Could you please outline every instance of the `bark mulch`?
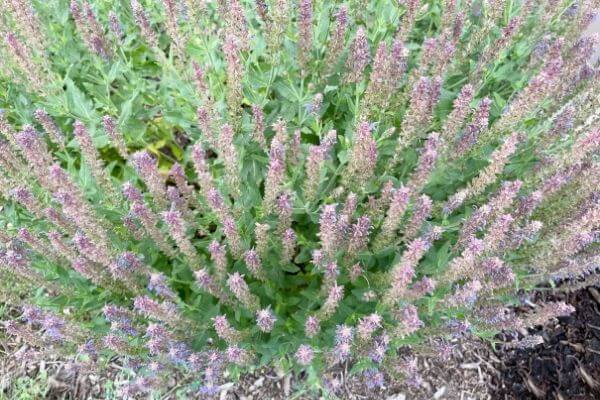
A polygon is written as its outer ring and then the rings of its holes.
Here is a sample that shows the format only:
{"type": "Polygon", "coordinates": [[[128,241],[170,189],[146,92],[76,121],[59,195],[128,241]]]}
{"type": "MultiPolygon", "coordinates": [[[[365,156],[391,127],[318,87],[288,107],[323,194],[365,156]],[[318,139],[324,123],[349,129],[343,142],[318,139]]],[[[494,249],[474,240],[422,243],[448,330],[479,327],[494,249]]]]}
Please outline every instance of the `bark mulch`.
{"type": "MultiPolygon", "coordinates": [[[[500,373],[492,378],[493,399],[520,399],[585,400],[600,399],[600,296],[598,288],[591,287],[571,293],[555,293],[551,291],[540,291],[535,297],[535,302],[552,301],[564,301],[574,306],[577,311],[570,316],[559,318],[555,323],[529,330],[529,335],[540,335],[543,342],[532,348],[516,348],[509,343],[497,347],[496,358],[502,360],[494,365],[500,373]]],[[[505,334],[501,339],[508,342],[510,338],[505,334]]]]}

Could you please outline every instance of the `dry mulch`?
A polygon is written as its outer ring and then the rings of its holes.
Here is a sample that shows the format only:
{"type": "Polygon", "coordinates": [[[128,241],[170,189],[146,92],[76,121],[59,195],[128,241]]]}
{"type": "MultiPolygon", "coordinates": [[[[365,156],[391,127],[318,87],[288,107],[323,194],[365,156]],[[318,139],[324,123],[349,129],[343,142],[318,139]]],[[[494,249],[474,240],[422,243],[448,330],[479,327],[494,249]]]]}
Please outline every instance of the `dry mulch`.
{"type": "MultiPolygon", "coordinates": [[[[400,382],[395,382],[387,376],[386,385],[382,389],[368,390],[359,378],[349,376],[348,369],[333,371],[328,377],[337,379],[339,385],[336,392],[339,399],[358,400],[379,399],[392,400],[445,399],[459,399],[470,400],[491,399],[488,389],[488,364],[489,350],[486,344],[474,338],[462,338],[454,343],[454,348],[449,360],[441,360],[434,355],[417,357],[423,379],[418,387],[412,387],[400,382]]],[[[113,380],[115,388],[125,383],[127,379],[118,361],[111,363],[100,373],[68,361],[59,355],[40,353],[17,340],[10,339],[0,345],[0,392],[10,397],[14,383],[18,377],[36,377],[42,374],[47,376],[48,392],[45,399],[104,399],[106,394],[105,383],[113,380]]],[[[308,399],[320,398],[303,390],[304,376],[283,375],[269,369],[262,369],[241,376],[238,382],[223,385],[219,400],[308,399]]],[[[175,399],[175,390],[184,382],[188,380],[183,377],[175,377],[169,384],[170,392],[163,399],[175,399]]],[[[189,398],[195,398],[191,393],[189,398]]]]}
{"type": "MultiPolygon", "coordinates": [[[[564,301],[576,307],[576,312],[568,317],[562,317],[550,324],[528,330],[528,337],[540,336],[542,343],[530,348],[519,348],[514,344],[523,340],[523,335],[504,333],[498,336],[500,343],[493,351],[488,343],[473,337],[454,338],[452,352],[442,359],[434,350],[430,355],[416,355],[421,378],[417,386],[387,377],[385,387],[368,390],[358,376],[350,376],[347,368],[332,371],[325,377],[336,382],[336,393],[339,399],[355,400],[419,400],[423,399],[474,400],[550,399],[555,400],[583,400],[600,399],[600,294],[597,289],[591,288],[565,294],[542,289],[533,298],[533,303],[547,301],[564,301]]],[[[10,396],[10,390],[17,377],[47,375],[48,399],[104,399],[106,394],[106,383],[112,380],[114,388],[124,384],[127,378],[117,358],[101,373],[67,361],[61,356],[38,352],[14,338],[0,341],[0,392],[10,396]]],[[[314,399],[319,397],[302,390],[305,377],[280,374],[270,369],[262,369],[241,376],[240,381],[223,384],[219,398],[223,400],[302,399],[314,399]]],[[[170,391],[163,399],[174,399],[177,388],[189,381],[189,377],[174,376],[169,385],[170,391]]],[[[400,353],[400,358],[411,354],[408,349],[400,353]]],[[[516,312],[527,312],[524,307],[516,312]]],[[[188,398],[196,398],[191,393],[188,398]]]]}

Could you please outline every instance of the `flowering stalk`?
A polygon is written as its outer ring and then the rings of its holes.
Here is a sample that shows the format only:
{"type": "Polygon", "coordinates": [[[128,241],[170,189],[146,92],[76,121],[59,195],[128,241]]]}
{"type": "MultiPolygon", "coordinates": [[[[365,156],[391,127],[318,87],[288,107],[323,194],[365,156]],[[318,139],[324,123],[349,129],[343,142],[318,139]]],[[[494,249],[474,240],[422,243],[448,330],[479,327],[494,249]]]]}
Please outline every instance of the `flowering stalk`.
{"type": "Polygon", "coordinates": [[[221,146],[220,149],[226,172],[227,173],[225,178],[232,195],[236,197],[239,195],[240,190],[238,153],[233,141],[233,134],[234,136],[233,128],[226,123],[222,128],[219,141],[221,146]]]}
{"type": "MultiPolygon", "coordinates": [[[[487,225],[489,221],[506,210],[513,202],[522,184],[521,180],[503,182],[501,187],[491,199],[485,204],[481,206],[463,223],[457,243],[455,248],[463,248],[468,238],[474,235],[478,231],[484,229],[487,225]]],[[[529,213],[528,211],[522,210],[521,213],[529,213]]]]}
{"type": "Polygon", "coordinates": [[[168,228],[170,234],[176,243],[180,250],[185,256],[194,270],[200,262],[196,249],[186,235],[187,226],[184,221],[180,212],[172,209],[172,210],[164,212],[162,214],[163,219],[168,228]]]}
{"type": "Polygon", "coordinates": [[[465,84],[456,98],[453,103],[453,108],[451,112],[445,120],[441,134],[442,139],[446,142],[450,142],[453,141],[471,109],[470,104],[473,99],[474,91],[472,84],[465,84]]]}
{"type": "Polygon", "coordinates": [[[405,3],[406,8],[406,12],[403,16],[403,20],[401,24],[400,23],[400,28],[396,34],[396,39],[402,42],[405,42],[415,23],[421,1],[422,0],[407,0],[405,3]]]}
{"type": "Polygon", "coordinates": [[[178,5],[176,1],[172,0],[164,0],[162,1],[166,16],[166,30],[168,35],[171,39],[174,45],[175,50],[180,58],[180,59],[184,59],[185,55],[184,49],[183,47],[184,45],[179,28],[178,13],[179,15],[178,5]]]}
{"type": "Polygon", "coordinates": [[[86,45],[90,50],[105,59],[109,58],[109,50],[106,43],[103,30],[96,20],[90,5],[86,2],[83,3],[83,11],[79,6],[76,0],[72,0],[70,6],[70,11],[78,31],[86,45]]]}
{"type": "Polygon", "coordinates": [[[247,284],[244,279],[244,276],[236,272],[229,275],[227,282],[228,286],[230,290],[235,296],[249,311],[256,312],[260,307],[260,302],[257,296],[251,293],[249,288],[247,284]]]}
{"type": "Polygon", "coordinates": [[[194,276],[197,283],[200,288],[213,296],[217,298],[225,304],[232,304],[226,293],[222,290],[221,286],[216,283],[212,275],[204,268],[200,268],[194,272],[194,276]]]}
{"type": "MultiPolygon", "coordinates": [[[[265,181],[265,190],[263,202],[263,207],[266,212],[273,213],[276,199],[279,195],[281,190],[281,186],[285,177],[286,167],[285,158],[286,160],[286,152],[284,138],[281,138],[280,135],[276,135],[272,140],[269,155],[269,166],[265,181]]],[[[281,126],[281,132],[285,132],[285,125],[281,126]]]]}
{"type": "Polygon", "coordinates": [[[369,216],[360,216],[357,220],[350,228],[347,253],[348,257],[354,258],[362,251],[367,247],[369,240],[369,235],[372,225],[369,216]]]}
{"type": "Polygon", "coordinates": [[[163,322],[171,327],[176,329],[180,328],[183,321],[175,304],[166,301],[162,302],[159,302],[147,296],[139,296],[134,299],[134,308],[141,314],[147,317],[163,322]]]}
{"type": "Polygon", "coordinates": [[[319,223],[320,227],[319,236],[322,250],[328,259],[333,259],[340,243],[341,233],[339,230],[338,221],[338,216],[335,205],[324,205],[320,216],[319,223]]]}
{"type": "Polygon", "coordinates": [[[402,298],[403,294],[407,289],[409,284],[415,276],[415,269],[421,259],[431,246],[431,243],[423,238],[417,238],[408,243],[407,248],[403,254],[400,262],[395,265],[390,272],[389,277],[391,284],[390,288],[386,292],[384,296],[384,302],[391,305],[395,303],[398,299],[402,298]]]}
{"type": "Polygon", "coordinates": [[[307,366],[311,364],[314,357],[314,350],[308,345],[304,344],[300,346],[299,347],[295,354],[296,361],[301,365],[303,366],[307,366]]]}
{"type": "Polygon", "coordinates": [[[106,133],[112,141],[122,158],[126,160],[129,158],[129,153],[123,136],[121,132],[117,129],[116,124],[113,118],[106,114],[103,118],[103,123],[104,129],[106,133]]]}
{"type": "Polygon", "coordinates": [[[42,66],[35,62],[32,55],[27,46],[24,45],[14,33],[9,32],[4,35],[5,42],[12,57],[20,67],[21,73],[34,90],[38,91],[42,91],[47,82],[47,78],[42,66]]]}
{"type": "Polygon", "coordinates": [[[467,152],[477,141],[478,134],[488,129],[488,121],[491,103],[493,102],[488,98],[484,98],[480,102],[473,116],[472,122],[468,125],[460,138],[459,138],[455,148],[456,152],[453,154],[453,158],[459,157],[467,152]]]}
{"type": "Polygon", "coordinates": [[[262,263],[259,254],[253,249],[247,250],[244,256],[244,260],[248,269],[255,278],[266,282],[265,272],[263,269],[262,263]]]}
{"type": "Polygon", "coordinates": [[[227,263],[226,249],[225,245],[222,245],[216,241],[212,241],[208,247],[210,254],[211,258],[215,264],[215,273],[218,281],[223,281],[227,273],[228,264],[227,263]]]}
{"type": "Polygon", "coordinates": [[[310,201],[314,200],[318,190],[319,185],[321,181],[321,172],[322,166],[326,159],[331,149],[335,144],[337,140],[337,134],[335,130],[330,130],[319,146],[311,145],[309,148],[306,164],[306,177],[304,185],[304,196],[306,200],[310,201]]]}
{"type": "Polygon", "coordinates": [[[502,145],[492,153],[490,162],[487,167],[480,171],[479,175],[469,182],[466,187],[458,191],[449,198],[444,207],[444,213],[449,214],[455,210],[468,199],[481,193],[487,186],[495,181],[498,174],[502,172],[510,156],[515,152],[519,135],[515,133],[508,137],[502,145]]]}
{"type": "Polygon", "coordinates": [[[258,328],[263,332],[267,333],[271,332],[277,319],[273,314],[270,308],[260,309],[256,314],[256,319],[258,328]]]}
{"type": "Polygon", "coordinates": [[[165,239],[161,231],[157,228],[158,218],[148,207],[144,202],[138,201],[134,201],[131,205],[131,211],[140,221],[146,232],[161,250],[165,254],[171,257],[175,256],[172,246],[165,239]]]}
{"type": "Polygon", "coordinates": [[[142,37],[153,50],[159,50],[158,39],[155,32],[152,27],[146,12],[141,4],[136,0],[131,0],[131,6],[133,14],[135,21],[139,28],[141,33],[142,37]]]}
{"type": "Polygon", "coordinates": [[[64,149],[65,143],[64,135],[54,121],[47,112],[43,109],[39,108],[34,112],[34,116],[43,127],[46,132],[54,143],[62,149],[64,149]]]}
{"type": "Polygon", "coordinates": [[[410,198],[410,189],[405,187],[401,187],[393,191],[393,192],[388,210],[385,218],[381,226],[380,232],[375,239],[373,248],[380,249],[388,245],[394,238],[403,216],[408,206],[410,198]]]}
{"type": "Polygon", "coordinates": [[[424,222],[430,217],[432,209],[432,202],[430,198],[426,195],[421,195],[417,200],[414,207],[413,214],[404,231],[404,236],[406,239],[410,239],[416,236],[419,232],[424,222]]]}
{"type": "Polygon", "coordinates": [[[227,240],[230,250],[232,254],[236,259],[240,259],[242,257],[244,250],[244,245],[242,242],[235,220],[231,217],[227,217],[222,221],[223,227],[223,232],[227,240]]]}
{"type": "Polygon", "coordinates": [[[281,256],[282,262],[286,263],[291,262],[294,256],[297,243],[297,236],[292,228],[288,228],[283,234],[282,243],[282,252],[281,256]]]}
{"type": "Polygon", "coordinates": [[[253,132],[253,139],[260,145],[262,149],[267,150],[267,145],[264,133],[265,128],[264,113],[261,107],[255,104],[252,107],[253,123],[254,127],[253,132]]]}
{"type": "Polygon", "coordinates": [[[370,50],[367,35],[365,30],[361,25],[358,29],[355,37],[350,45],[349,54],[346,63],[346,71],[347,69],[345,80],[351,83],[357,83],[361,81],[366,67],[370,61],[370,50]]]}
{"type": "Polygon", "coordinates": [[[299,62],[302,69],[306,68],[308,62],[309,62],[312,49],[312,27],[313,9],[312,0],[301,0],[299,5],[298,28],[298,48],[299,62]]]}
{"type": "Polygon", "coordinates": [[[90,260],[107,267],[110,265],[112,258],[108,249],[102,244],[94,241],[83,232],[79,231],[73,237],[73,243],[81,255],[90,260]]]}
{"type": "Polygon", "coordinates": [[[433,110],[439,99],[442,81],[440,77],[436,77],[432,79],[425,77],[421,77],[414,85],[410,97],[410,105],[403,118],[394,159],[392,166],[396,165],[399,160],[401,152],[409,145],[410,145],[422,130],[429,125],[433,116],[433,110]]]}
{"type": "Polygon", "coordinates": [[[413,195],[420,192],[426,184],[431,173],[434,169],[439,155],[438,150],[442,145],[440,139],[440,135],[436,132],[432,132],[429,136],[427,141],[421,152],[417,166],[407,185],[413,195]]]}
{"type": "Polygon", "coordinates": [[[225,38],[222,48],[227,65],[227,87],[226,100],[229,113],[232,118],[236,119],[239,114],[240,105],[243,98],[243,90],[242,83],[244,75],[244,66],[241,59],[240,39],[230,34],[228,34],[225,38]]]}
{"type": "Polygon", "coordinates": [[[347,181],[353,185],[363,184],[371,179],[375,171],[377,160],[377,145],[371,132],[371,127],[369,123],[365,121],[360,121],[357,127],[353,146],[349,152],[347,171],[347,181]]]}
{"type": "Polygon", "coordinates": [[[119,41],[123,38],[124,34],[122,26],[118,16],[115,12],[111,10],[108,15],[108,20],[109,28],[112,33],[117,40],[118,41],[119,41]]]}
{"type": "Polygon", "coordinates": [[[229,323],[224,315],[218,315],[212,319],[214,324],[214,328],[218,336],[229,344],[234,344],[238,342],[242,337],[241,333],[234,329],[229,323]]]}
{"type": "Polygon", "coordinates": [[[156,160],[146,151],[140,151],[133,154],[131,157],[132,162],[136,170],[148,188],[154,199],[161,208],[165,208],[169,205],[164,179],[158,170],[156,160]]]}
{"type": "Polygon", "coordinates": [[[333,68],[337,63],[344,48],[348,22],[348,11],[346,5],[341,5],[335,14],[335,23],[330,34],[329,40],[327,44],[326,58],[324,64],[328,70],[328,74],[332,73],[333,68]]]}
{"type": "Polygon", "coordinates": [[[73,132],[79,143],[81,151],[90,167],[92,175],[103,188],[110,197],[111,193],[114,197],[114,190],[110,178],[106,172],[104,163],[101,159],[99,154],[92,141],[92,139],[84,124],[80,121],[75,121],[73,132]]]}

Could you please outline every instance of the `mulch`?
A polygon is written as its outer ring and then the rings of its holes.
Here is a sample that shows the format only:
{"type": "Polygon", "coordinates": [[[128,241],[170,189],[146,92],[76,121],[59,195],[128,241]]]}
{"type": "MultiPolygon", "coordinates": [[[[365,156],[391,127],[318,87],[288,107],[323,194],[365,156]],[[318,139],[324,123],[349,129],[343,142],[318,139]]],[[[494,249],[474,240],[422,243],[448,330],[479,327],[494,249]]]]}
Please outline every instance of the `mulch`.
{"type": "MultiPolygon", "coordinates": [[[[445,344],[453,349],[442,359],[435,351],[412,355],[410,349],[401,352],[400,357],[416,357],[420,378],[416,385],[387,376],[385,385],[379,389],[367,389],[359,376],[350,376],[348,366],[329,372],[324,378],[336,383],[337,398],[345,400],[422,400],[426,399],[471,400],[526,400],[530,399],[575,400],[600,399],[600,294],[598,289],[590,288],[571,293],[560,293],[549,290],[540,290],[531,299],[532,304],[547,301],[564,301],[576,307],[576,312],[568,317],[562,317],[548,324],[519,333],[501,333],[493,349],[488,343],[471,336],[456,338],[445,344]],[[520,348],[514,344],[523,342],[524,332],[528,338],[536,336],[541,343],[528,348],[520,348]]],[[[59,355],[51,357],[46,353],[40,353],[14,338],[4,338],[0,343],[0,395],[10,396],[14,382],[20,377],[46,375],[48,388],[47,399],[101,399],[106,397],[106,384],[111,380],[116,388],[127,381],[127,377],[117,358],[102,372],[82,368],[59,355]]],[[[305,377],[279,373],[272,369],[264,368],[242,375],[238,381],[225,383],[217,398],[222,400],[303,399],[324,398],[302,390],[305,377]]],[[[177,388],[189,381],[189,377],[174,377],[168,386],[170,394],[161,398],[174,400],[177,388]]],[[[527,312],[527,305],[516,309],[516,313],[527,312]]],[[[431,342],[432,349],[440,342],[431,342]]],[[[191,392],[189,398],[197,398],[191,392]]]]}
{"type": "MultiPolygon", "coordinates": [[[[598,289],[593,287],[570,293],[556,293],[552,291],[539,291],[535,297],[535,302],[552,301],[564,301],[576,307],[576,312],[567,317],[562,317],[547,326],[529,329],[529,335],[540,335],[544,342],[532,348],[516,348],[509,343],[497,347],[495,354],[499,362],[494,365],[498,372],[491,381],[494,399],[520,399],[585,400],[600,399],[600,295],[598,289]]],[[[505,334],[499,338],[507,341],[512,339],[505,334]]]]}

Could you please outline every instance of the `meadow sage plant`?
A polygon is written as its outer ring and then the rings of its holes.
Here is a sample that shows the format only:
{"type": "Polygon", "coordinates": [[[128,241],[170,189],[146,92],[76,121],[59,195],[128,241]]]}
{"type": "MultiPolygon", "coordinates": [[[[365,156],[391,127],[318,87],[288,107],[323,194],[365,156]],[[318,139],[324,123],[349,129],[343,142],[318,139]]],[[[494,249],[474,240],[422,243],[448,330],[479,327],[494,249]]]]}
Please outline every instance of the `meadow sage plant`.
{"type": "Polygon", "coordinates": [[[470,331],[480,333],[531,326],[574,311],[565,303],[548,303],[519,319],[507,307],[518,300],[517,291],[548,282],[569,289],[598,279],[600,110],[598,64],[592,58],[599,36],[583,35],[599,8],[596,0],[383,0],[338,2],[309,0],[205,1],[52,2],[6,0],[0,18],[0,196],[0,301],[21,310],[21,316],[4,323],[6,331],[45,351],[75,356],[91,368],[117,355],[133,379],[119,390],[123,398],[164,390],[174,370],[189,377],[187,391],[191,397],[217,396],[226,374],[265,364],[287,371],[306,371],[315,389],[329,387],[318,376],[348,362],[370,390],[381,387],[389,376],[419,382],[416,360],[397,358],[399,346],[470,331]]]}

